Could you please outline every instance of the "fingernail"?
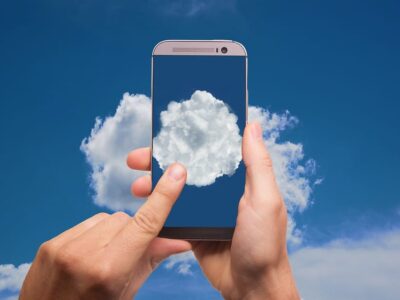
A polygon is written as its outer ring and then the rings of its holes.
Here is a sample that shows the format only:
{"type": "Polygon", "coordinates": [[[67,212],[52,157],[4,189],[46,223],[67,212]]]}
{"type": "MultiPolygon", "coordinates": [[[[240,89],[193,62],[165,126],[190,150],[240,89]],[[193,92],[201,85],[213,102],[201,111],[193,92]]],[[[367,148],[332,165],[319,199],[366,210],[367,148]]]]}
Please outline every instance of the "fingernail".
{"type": "Polygon", "coordinates": [[[252,135],[255,139],[261,139],[262,137],[262,130],[260,124],[257,122],[253,122],[255,123],[252,123],[251,127],[251,131],[252,135]]]}
{"type": "Polygon", "coordinates": [[[173,164],[168,171],[168,176],[173,179],[173,180],[178,181],[183,178],[185,174],[185,170],[184,169],[181,165],[177,164],[173,164]]]}

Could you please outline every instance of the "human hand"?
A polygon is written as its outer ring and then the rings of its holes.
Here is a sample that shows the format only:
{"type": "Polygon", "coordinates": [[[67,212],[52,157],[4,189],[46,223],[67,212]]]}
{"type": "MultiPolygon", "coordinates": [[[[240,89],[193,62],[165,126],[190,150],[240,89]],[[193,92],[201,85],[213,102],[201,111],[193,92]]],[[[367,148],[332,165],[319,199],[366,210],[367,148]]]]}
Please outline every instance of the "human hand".
{"type": "Polygon", "coordinates": [[[191,244],[186,241],[161,238],[157,237],[172,207],[179,195],[185,183],[186,177],[186,170],[181,164],[172,164],[161,178],[153,192],[133,217],[121,212],[112,214],[100,213],[86,220],[56,237],[42,244],[24,282],[20,295],[20,300],[73,299],[121,299],[132,299],[145,280],[161,261],[171,255],[191,249],[191,244]]]}
{"type": "Polygon", "coordinates": [[[246,167],[246,179],[244,193],[239,203],[238,212],[234,234],[231,242],[193,242],[193,251],[204,273],[216,289],[220,291],[225,299],[280,299],[289,300],[300,299],[295,284],[290,267],[286,245],[287,211],[278,187],[276,183],[271,159],[263,141],[261,126],[257,123],[251,123],[246,126],[243,137],[242,146],[243,159],[246,167]]]}
{"type": "MultiPolygon", "coordinates": [[[[286,245],[287,211],[275,179],[271,160],[264,143],[262,136],[262,129],[258,123],[251,123],[246,126],[243,137],[242,152],[246,170],[246,180],[244,193],[239,203],[237,221],[232,241],[227,242],[219,241],[193,241],[192,244],[194,253],[204,273],[214,287],[227,299],[271,299],[294,300],[300,299],[295,284],[290,267],[286,245]]],[[[142,170],[149,170],[150,164],[150,148],[143,148],[131,152],[128,159],[128,163],[131,167],[142,170]]],[[[151,178],[147,176],[135,181],[133,185],[133,193],[143,197],[149,194],[151,190],[151,178]]]]}

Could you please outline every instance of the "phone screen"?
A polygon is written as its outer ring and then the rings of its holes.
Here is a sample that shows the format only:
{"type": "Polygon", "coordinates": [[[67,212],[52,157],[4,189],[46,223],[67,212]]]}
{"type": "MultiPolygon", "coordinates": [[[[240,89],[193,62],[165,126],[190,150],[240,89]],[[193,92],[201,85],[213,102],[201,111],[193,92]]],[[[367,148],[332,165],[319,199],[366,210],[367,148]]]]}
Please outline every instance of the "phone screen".
{"type": "Polygon", "coordinates": [[[170,163],[177,161],[188,167],[187,182],[179,198],[175,204],[166,222],[164,227],[235,227],[239,201],[244,191],[244,180],[245,172],[241,154],[241,139],[246,122],[246,56],[176,55],[154,55],[153,60],[153,75],[152,108],[153,118],[152,135],[152,176],[153,188],[170,163]]]}

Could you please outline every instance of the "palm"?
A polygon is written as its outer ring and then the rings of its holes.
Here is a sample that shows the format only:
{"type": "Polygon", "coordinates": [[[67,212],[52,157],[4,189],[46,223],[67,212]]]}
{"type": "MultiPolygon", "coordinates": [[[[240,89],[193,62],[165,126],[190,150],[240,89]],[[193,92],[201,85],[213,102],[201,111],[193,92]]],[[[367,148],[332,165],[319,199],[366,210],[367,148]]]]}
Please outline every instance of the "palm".
{"type": "Polygon", "coordinates": [[[247,195],[243,195],[240,201],[236,226],[233,237],[231,242],[197,241],[192,243],[192,247],[199,264],[206,276],[214,287],[218,290],[223,292],[232,288],[235,284],[235,278],[242,275],[251,275],[257,270],[268,264],[272,261],[276,261],[278,255],[283,252],[276,246],[282,244],[280,240],[282,235],[281,230],[282,226],[276,226],[276,218],[271,214],[269,210],[255,208],[253,201],[247,195]]]}

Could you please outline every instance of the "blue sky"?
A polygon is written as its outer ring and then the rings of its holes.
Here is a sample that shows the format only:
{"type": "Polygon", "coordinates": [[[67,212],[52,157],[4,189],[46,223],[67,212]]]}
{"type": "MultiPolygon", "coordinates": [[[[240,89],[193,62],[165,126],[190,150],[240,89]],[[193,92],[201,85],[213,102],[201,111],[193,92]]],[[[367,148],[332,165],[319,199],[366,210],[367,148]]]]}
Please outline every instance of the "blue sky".
{"type": "MultiPolygon", "coordinates": [[[[385,234],[399,229],[400,205],[398,190],[400,162],[399,118],[400,106],[399,80],[400,76],[400,4],[396,1],[310,1],[306,3],[295,1],[169,1],[154,0],[150,1],[57,1],[10,1],[2,3],[0,11],[0,133],[1,147],[0,164],[2,168],[0,175],[0,227],[1,233],[0,264],[19,264],[32,261],[37,248],[42,242],[95,213],[107,209],[94,205],[89,184],[89,168],[80,149],[81,140],[90,134],[96,116],[113,115],[124,92],[150,94],[150,56],[155,43],[165,39],[233,39],[245,44],[249,57],[249,102],[281,114],[288,109],[299,121],[295,127],[282,133],[281,138],[302,144],[306,157],[317,161],[316,176],[323,179],[322,185],[314,186],[310,205],[302,212],[295,213],[295,220],[303,235],[302,248],[321,247],[339,239],[372,239],[375,234],[385,234]]],[[[218,299],[195,264],[193,274],[187,277],[162,267],[153,274],[137,299],[151,299],[155,292],[167,299],[185,299],[190,295],[199,299],[210,299],[209,293],[218,299]],[[186,282],[174,290],[180,295],[168,294],[177,282],[186,282]]],[[[0,296],[9,295],[9,291],[0,291],[0,296]]]]}

